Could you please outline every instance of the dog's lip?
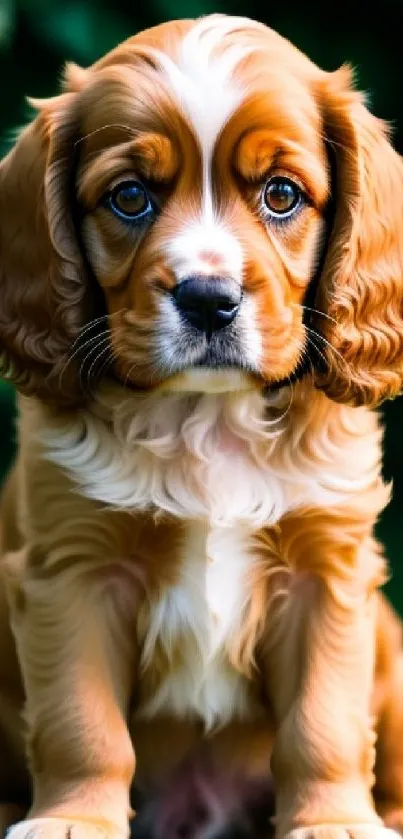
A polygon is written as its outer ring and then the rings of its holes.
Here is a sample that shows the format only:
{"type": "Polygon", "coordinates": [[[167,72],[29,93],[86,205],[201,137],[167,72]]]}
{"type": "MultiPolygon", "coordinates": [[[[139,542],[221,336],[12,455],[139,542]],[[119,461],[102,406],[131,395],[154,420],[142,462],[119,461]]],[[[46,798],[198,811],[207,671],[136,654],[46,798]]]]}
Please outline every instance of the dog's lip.
{"type": "Polygon", "coordinates": [[[263,378],[259,372],[236,365],[223,365],[189,364],[147,383],[137,383],[125,377],[124,383],[121,378],[115,374],[112,377],[127,389],[139,394],[150,392],[207,393],[219,393],[255,391],[275,392],[290,384],[292,380],[292,374],[283,379],[274,379],[270,381],[263,378]]]}
{"type": "Polygon", "coordinates": [[[258,388],[257,380],[253,378],[251,374],[241,369],[235,367],[231,368],[214,368],[206,366],[194,366],[185,369],[177,373],[170,377],[158,387],[159,391],[218,393],[237,391],[254,390],[258,388]]]}

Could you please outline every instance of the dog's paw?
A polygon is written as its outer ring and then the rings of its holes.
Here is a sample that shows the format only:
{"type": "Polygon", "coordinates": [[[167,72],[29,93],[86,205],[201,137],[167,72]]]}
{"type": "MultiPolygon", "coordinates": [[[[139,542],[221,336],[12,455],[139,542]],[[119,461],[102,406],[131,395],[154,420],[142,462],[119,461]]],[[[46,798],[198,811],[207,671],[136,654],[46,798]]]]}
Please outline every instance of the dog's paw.
{"type": "Polygon", "coordinates": [[[355,824],[320,824],[308,827],[296,828],[286,834],[284,839],[401,839],[399,833],[381,824],[361,823],[355,824]]]}
{"type": "Polygon", "coordinates": [[[6,835],[6,839],[126,839],[128,832],[124,834],[108,822],[49,817],[51,818],[35,818],[20,822],[10,828],[6,835]]]}

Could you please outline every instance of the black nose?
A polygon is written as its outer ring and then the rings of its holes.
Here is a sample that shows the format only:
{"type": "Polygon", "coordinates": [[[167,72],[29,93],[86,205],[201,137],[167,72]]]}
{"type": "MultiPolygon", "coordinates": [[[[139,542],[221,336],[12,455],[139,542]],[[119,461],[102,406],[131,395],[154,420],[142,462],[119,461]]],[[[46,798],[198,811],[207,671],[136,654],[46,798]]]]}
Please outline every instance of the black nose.
{"type": "Polygon", "coordinates": [[[194,276],[182,281],[174,288],[172,293],[178,308],[187,321],[199,330],[204,332],[208,335],[229,325],[234,319],[238,311],[241,299],[241,289],[238,283],[228,278],[214,277],[209,276],[205,277],[194,276]]]}

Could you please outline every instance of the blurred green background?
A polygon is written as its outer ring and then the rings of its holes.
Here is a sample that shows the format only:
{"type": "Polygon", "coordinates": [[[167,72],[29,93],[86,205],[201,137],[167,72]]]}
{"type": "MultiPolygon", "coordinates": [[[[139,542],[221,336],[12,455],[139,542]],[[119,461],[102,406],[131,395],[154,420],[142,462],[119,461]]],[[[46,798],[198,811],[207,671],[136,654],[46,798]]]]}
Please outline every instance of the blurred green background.
{"type": "MultiPolygon", "coordinates": [[[[395,144],[403,153],[403,67],[402,56],[403,0],[384,0],[375,4],[358,0],[339,0],[335,3],[292,0],[261,3],[256,0],[148,0],[144,4],[134,0],[0,0],[0,120],[1,154],[5,151],[15,131],[27,118],[24,95],[43,96],[55,93],[63,61],[70,59],[86,66],[121,40],[141,29],[172,18],[197,16],[214,11],[245,15],[260,19],[292,40],[322,66],[331,71],[346,60],[356,66],[358,85],[370,93],[371,108],[378,115],[393,123],[395,144]]],[[[400,556],[403,539],[403,448],[401,441],[403,426],[403,398],[387,405],[383,411],[386,424],[385,476],[394,480],[394,498],[379,523],[379,535],[386,546],[393,576],[386,589],[403,615],[403,563],[400,556]]],[[[4,476],[14,452],[14,395],[12,389],[0,382],[0,476],[4,476]]]]}

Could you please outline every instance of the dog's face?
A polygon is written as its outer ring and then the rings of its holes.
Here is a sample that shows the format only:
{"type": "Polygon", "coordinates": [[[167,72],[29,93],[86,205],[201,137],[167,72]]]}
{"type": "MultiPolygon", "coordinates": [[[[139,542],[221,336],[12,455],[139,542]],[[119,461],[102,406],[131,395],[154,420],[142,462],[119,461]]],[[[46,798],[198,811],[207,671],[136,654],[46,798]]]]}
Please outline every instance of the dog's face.
{"type": "Polygon", "coordinates": [[[0,192],[3,266],[3,305],[0,309],[0,338],[6,351],[6,363],[22,389],[70,401],[84,385],[82,371],[112,370],[125,383],[139,388],[232,389],[251,385],[274,386],[298,372],[312,347],[312,360],[323,362],[315,382],[339,400],[376,403],[400,390],[402,370],[402,252],[403,184],[402,165],[379,124],[350,88],[347,71],[325,74],[279,35],[249,20],[212,16],[199,21],[167,24],[134,36],[87,71],[68,67],[65,94],[40,105],[40,114],[3,164],[0,192]]]}
{"type": "Polygon", "coordinates": [[[241,386],[251,375],[268,385],[292,375],[307,344],[301,305],[316,267],[324,230],[323,218],[329,195],[328,163],[314,88],[300,78],[303,69],[309,78],[309,63],[265,29],[243,24],[238,31],[225,17],[178,27],[164,27],[132,41],[123,58],[118,51],[103,63],[83,94],[85,104],[76,188],[82,215],[82,237],[94,274],[104,290],[117,369],[124,380],[146,387],[163,382],[173,387],[216,387],[241,386]],[[246,371],[238,377],[224,375],[228,371],[246,371]]]}

